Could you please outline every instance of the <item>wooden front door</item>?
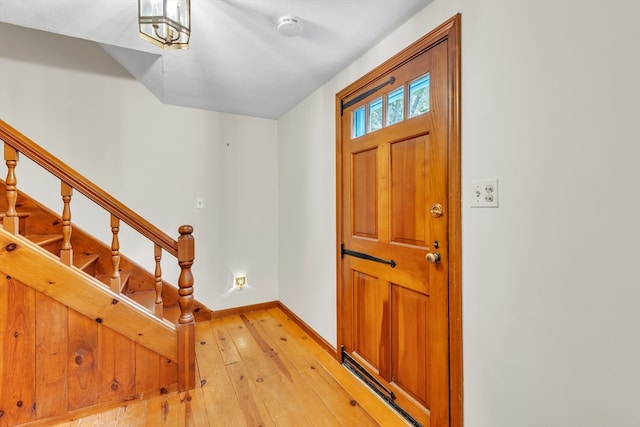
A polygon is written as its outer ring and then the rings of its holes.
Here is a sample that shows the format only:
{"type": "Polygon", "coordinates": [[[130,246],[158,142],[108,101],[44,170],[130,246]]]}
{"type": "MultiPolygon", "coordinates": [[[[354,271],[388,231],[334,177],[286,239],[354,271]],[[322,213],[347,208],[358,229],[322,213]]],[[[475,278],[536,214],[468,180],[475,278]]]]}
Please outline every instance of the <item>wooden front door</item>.
{"type": "Polygon", "coordinates": [[[459,226],[459,176],[457,139],[451,136],[452,92],[451,39],[439,28],[339,94],[338,143],[339,229],[338,340],[347,360],[354,361],[371,375],[384,393],[420,425],[446,426],[450,425],[450,269],[460,252],[452,249],[452,226],[459,226]]]}

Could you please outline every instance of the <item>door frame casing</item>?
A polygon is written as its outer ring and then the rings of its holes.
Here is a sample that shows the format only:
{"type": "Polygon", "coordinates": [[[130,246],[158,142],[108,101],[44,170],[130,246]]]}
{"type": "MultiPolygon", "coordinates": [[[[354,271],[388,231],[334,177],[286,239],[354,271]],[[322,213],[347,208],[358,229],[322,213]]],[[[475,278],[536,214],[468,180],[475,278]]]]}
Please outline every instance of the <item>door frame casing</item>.
{"type": "Polygon", "coordinates": [[[344,89],[336,94],[336,186],[337,196],[336,205],[337,243],[336,247],[337,271],[337,341],[339,345],[343,342],[342,308],[344,303],[342,295],[343,282],[342,275],[342,260],[340,246],[343,231],[342,224],[343,195],[342,190],[342,101],[401,65],[444,40],[448,41],[447,59],[448,63],[448,85],[449,117],[447,141],[447,192],[449,249],[448,256],[448,297],[449,359],[449,426],[454,427],[463,427],[463,369],[462,346],[462,287],[461,190],[461,42],[460,37],[461,15],[457,14],[438,27],[344,89]]]}

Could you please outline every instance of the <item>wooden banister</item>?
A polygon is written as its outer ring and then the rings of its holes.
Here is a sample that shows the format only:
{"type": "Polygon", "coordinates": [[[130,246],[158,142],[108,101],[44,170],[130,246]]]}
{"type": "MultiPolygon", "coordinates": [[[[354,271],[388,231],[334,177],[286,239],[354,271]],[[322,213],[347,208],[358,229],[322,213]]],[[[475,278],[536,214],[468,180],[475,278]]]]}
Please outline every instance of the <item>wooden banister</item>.
{"type": "Polygon", "coordinates": [[[15,150],[28,158],[109,212],[117,217],[144,236],[174,256],[178,256],[177,242],[171,237],[121,203],[110,195],[38,145],[5,122],[0,119],[0,139],[15,150]]]}
{"type": "MultiPolygon", "coordinates": [[[[73,265],[73,249],[71,243],[72,226],[71,219],[71,204],[73,188],[110,213],[110,225],[112,233],[111,254],[112,271],[109,283],[110,291],[97,287],[101,299],[106,301],[107,307],[124,307],[124,303],[112,297],[120,293],[123,280],[120,274],[120,245],[118,236],[121,220],[154,244],[155,271],[154,276],[156,290],[154,313],[163,324],[161,260],[163,250],[177,258],[181,270],[178,280],[178,303],[180,310],[180,316],[176,324],[172,325],[171,329],[175,343],[170,352],[169,358],[177,362],[177,379],[179,391],[195,388],[195,326],[192,267],[195,254],[195,245],[193,235],[193,227],[186,225],[180,226],[177,241],[147,221],[5,122],[0,119],[0,140],[4,142],[4,157],[8,170],[6,182],[7,211],[3,217],[3,229],[0,238],[5,234],[15,235],[19,233],[19,216],[16,210],[16,202],[18,195],[16,173],[19,152],[61,180],[61,194],[63,202],[63,211],[61,216],[63,237],[59,259],[68,266],[73,265]],[[106,300],[103,294],[108,295],[106,300]]],[[[79,291],[65,292],[74,297],[88,291],[82,286],[79,291]]],[[[74,269],[69,269],[65,267],[62,274],[80,274],[74,269]]],[[[146,340],[144,333],[139,332],[135,341],[146,340]]],[[[103,314],[93,317],[102,324],[105,319],[103,314]]],[[[147,346],[153,350],[155,337],[147,346]]],[[[19,247],[14,243],[9,243],[13,249],[19,247]]],[[[151,330],[153,337],[160,334],[151,330]]],[[[128,323],[120,319],[129,328],[128,323]]],[[[28,254],[23,257],[28,260],[28,254]]],[[[46,284],[52,283],[47,279],[46,284]]],[[[69,302],[76,303],[76,299],[69,302]]],[[[25,252],[15,251],[20,254],[25,252]]]]}
{"type": "Polygon", "coordinates": [[[145,237],[154,243],[154,257],[156,261],[155,279],[156,285],[156,313],[162,308],[162,281],[160,264],[162,249],[177,258],[181,270],[179,280],[179,299],[180,313],[179,324],[188,324],[194,322],[193,305],[193,280],[191,269],[194,259],[194,249],[193,228],[186,224],[179,228],[180,237],[176,241],[127,207],[41,147],[5,122],[0,119],[0,140],[4,141],[4,153],[8,171],[6,183],[8,209],[3,220],[5,229],[14,233],[18,232],[18,218],[15,206],[17,194],[15,170],[19,152],[61,180],[61,191],[64,204],[62,219],[64,240],[62,244],[61,259],[70,266],[73,261],[73,254],[70,242],[71,230],[71,219],[70,204],[73,188],[110,213],[111,217],[110,223],[113,236],[111,248],[113,271],[109,285],[114,291],[119,292],[121,278],[119,272],[119,250],[118,231],[122,220],[145,237]]]}

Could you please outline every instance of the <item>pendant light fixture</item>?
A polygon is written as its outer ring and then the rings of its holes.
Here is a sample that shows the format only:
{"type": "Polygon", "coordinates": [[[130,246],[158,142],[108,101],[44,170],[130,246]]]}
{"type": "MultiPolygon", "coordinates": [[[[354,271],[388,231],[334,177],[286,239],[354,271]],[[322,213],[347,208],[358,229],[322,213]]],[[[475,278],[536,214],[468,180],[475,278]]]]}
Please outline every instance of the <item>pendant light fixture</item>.
{"type": "Polygon", "coordinates": [[[184,49],[188,48],[190,33],[190,0],[138,0],[139,6],[139,25],[140,37],[164,49],[184,49]]]}

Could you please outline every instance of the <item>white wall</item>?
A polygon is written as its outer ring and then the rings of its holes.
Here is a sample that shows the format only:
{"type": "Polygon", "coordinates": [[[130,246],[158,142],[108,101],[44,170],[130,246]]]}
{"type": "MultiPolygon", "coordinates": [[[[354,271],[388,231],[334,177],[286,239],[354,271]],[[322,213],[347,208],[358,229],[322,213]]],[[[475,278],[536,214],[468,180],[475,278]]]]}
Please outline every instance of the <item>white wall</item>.
{"type": "Polygon", "coordinates": [[[638,49],[640,5],[635,1],[463,0],[436,0],[405,25],[279,120],[280,299],[327,339],[335,344],[335,93],[458,12],[462,12],[463,296],[465,426],[470,427],[570,427],[601,426],[634,427],[640,425],[640,333],[640,283],[636,264],[640,249],[640,205],[638,194],[640,148],[636,121],[640,114],[640,97],[638,49]],[[500,205],[499,209],[470,209],[468,195],[471,178],[499,177],[500,205]]]}
{"type": "MultiPolygon", "coordinates": [[[[273,121],[163,105],[96,44],[8,25],[0,23],[0,40],[21,41],[0,44],[0,117],[11,125],[110,193],[171,236],[177,239],[179,226],[186,223],[194,226],[196,239],[195,297],[214,310],[278,299],[277,210],[277,122],[273,121]],[[248,274],[249,287],[240,292],[231,290],[234,272],[248,274]],[[205,197],[205,209],[195,209],[196,195],[205,197]]],[[[60,212],[59,182],[31,167],[27,158],[22,156],[17,171],[18,187],[60,212]]],[[[110,243],[111,239],[108,216],[98,209],[94,209],[76,192],[72,204],[72,220],[82,228],[110,243]]],[[[123,226],[121,237],[121,251],[153,272],[153,245],[145,239],[136,241],[138,234],[123,226]]],[[[176,259],[166,253],[163,259],[164,277],[176,285],[179,272],[176,259]]],[[[6,167],[2,161],[0,172],[6,178],[6,167]]]]}
{"type": "MultiPolygon", "coordinates": [[[[639,5],[635,1],[437,0],[277,122],[161,105],[94,44],[0,25],[0,39],[22,42],[0,44],[0,116],[172,235],[183,222],[195,225],[197,242],[196,296],[214,309],[280,299],[329,341],[335,344],[335,93],[456,13],[462,12],[463,214],[463,293],[465,426],[469,427],[588,426],[637,427],[640,423],[640,379],[639,288],[635,264],[640,238],[640,205],[635,196],[640,170],[635,164],[640,156],[635,119],[640,116],[637,51],[639,5]],[[472,178],[499,177],[500,209],[470,209],[466,195],[472,178]],[[250,288],[240,292],[227,292],[233,272],[247,271],[250,288]],[[196,195],[206,196],[206,210],[194,209],[196,195]],[[179,151],[164,143],[167,138],[179,139],[179,151]]],[[[25,180],[19,171],[19,186],[32,193],[58,184],[41,178],[25,180]]],[[[86,209],[77,196],[74,200],[74,221],[86,209]]],[[[88,229],[107,227],[106,219],[90,219],[88,229]]],[[[134,253],[147,257],[151,248],[134,247],[134,253]]]]}

